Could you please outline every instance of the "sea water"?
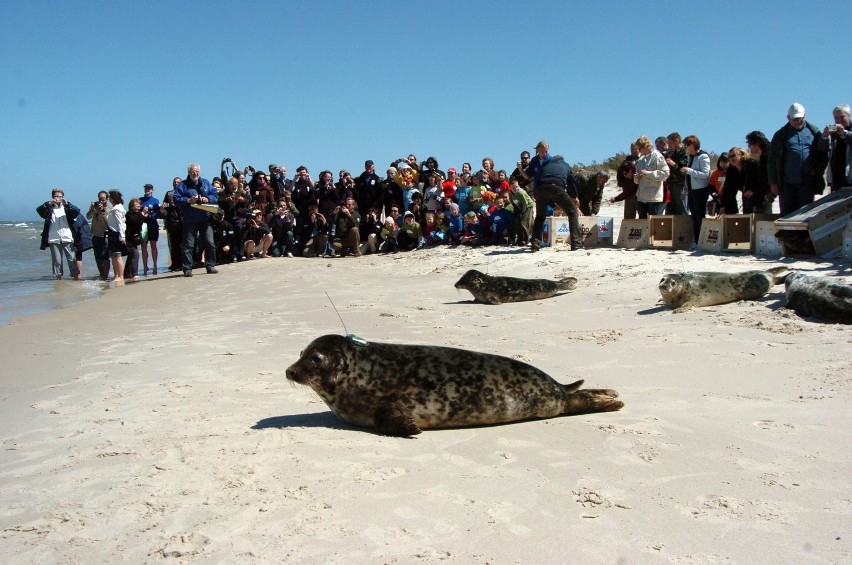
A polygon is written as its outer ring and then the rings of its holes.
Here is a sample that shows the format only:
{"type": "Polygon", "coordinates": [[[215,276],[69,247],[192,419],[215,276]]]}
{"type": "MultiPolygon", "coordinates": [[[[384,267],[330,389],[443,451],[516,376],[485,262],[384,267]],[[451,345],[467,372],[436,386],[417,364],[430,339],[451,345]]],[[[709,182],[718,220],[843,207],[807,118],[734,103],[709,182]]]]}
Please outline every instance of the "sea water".
{"type": "MultiPolygon", "coordinates": [[[[49,249],[39,250],[43,221],[32,222],[0,222],[0,325],[8,325],[12,319],[68,306],[84,301],[97,298],[111,284],[100,281],[92,250],[83,253],[83,280],[72,280],[65,265],[65,275],[62,280],[55,280],[51,267],[51,254],[49,249]]],[[[161,254],[158,263],[167,262],[167,253],[161,254]]],[[[139,270],[142,275],[141,256],[139,270]]]]}

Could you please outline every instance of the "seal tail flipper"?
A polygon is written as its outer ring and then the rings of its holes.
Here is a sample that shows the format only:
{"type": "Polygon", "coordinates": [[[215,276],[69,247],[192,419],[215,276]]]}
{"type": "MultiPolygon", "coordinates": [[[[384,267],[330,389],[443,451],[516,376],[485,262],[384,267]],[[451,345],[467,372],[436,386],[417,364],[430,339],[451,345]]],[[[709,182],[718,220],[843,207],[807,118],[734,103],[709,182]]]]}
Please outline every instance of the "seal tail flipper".
{"type": "Polygon", "coordinates": [[[768,271],[773,277],[773,284],[776,285],[784,283],[789,275],[792,273],[787,266],[780,266],[772,268],[768,269],[768,271]]]}
{"type": "Polygon", "coordinates": [[[565,394],[567,395],[572,394],[578,391],[584,382],[584,379],[579,380],[569,384],[561,385],[565,394]]]}
{"type": "Polygon", "coordinates": [[[569,394],[566,398],[565,409],[563,415],[616,411],[621,409],[625,404],[617,399],[618,395],[616,391],[609,389],[585,389],[569,394]]]}
{"type": "Polygon", "coordinates": [[[577,279],[574,277],[566,277],[556,282],[559,290],[572,290],[576,288],[577,279]]]}

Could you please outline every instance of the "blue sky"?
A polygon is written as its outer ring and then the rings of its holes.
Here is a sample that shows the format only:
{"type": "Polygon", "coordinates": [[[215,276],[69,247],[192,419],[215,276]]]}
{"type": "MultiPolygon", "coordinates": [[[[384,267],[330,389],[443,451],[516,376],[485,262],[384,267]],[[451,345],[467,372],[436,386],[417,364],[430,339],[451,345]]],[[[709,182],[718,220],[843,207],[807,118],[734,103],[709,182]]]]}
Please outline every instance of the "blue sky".
{"type": "Polygon", "coordinates": [[[413,153],[421,159],[435,155],[442,169],[492,156],[498,168],[512,169],[519,153],[543,138],[570,162],[601,160],[627,148],[638,135],[696,134],[705,148],[719,152],[743,143],[744,134],[756,128],[770,135],[784,123],[787,108],[794,100],[805,104],[809,120],[825,126],[835,105],[851,101],[847,24],[850,14],[836,3],[775,1],[682,3],[594,2],[311,2],[89,1],[58,2],[3,0],[0,11],[0,220],[36,219],[35,207],[49,197],[52,186],[64,187],[68,200],[85,206],[101,189],[118,188],[128,197],[141,196],[143,183],[153,183],[160,198],[175,176],[184,176],[188,162],[199,161],[204,178],[216,177],[222,157],[231,157],[241,166],[306,165],[315,177],[321,169],[362,171],[364,159],[373,159],[382,173],[391,160],[413,153]]]}

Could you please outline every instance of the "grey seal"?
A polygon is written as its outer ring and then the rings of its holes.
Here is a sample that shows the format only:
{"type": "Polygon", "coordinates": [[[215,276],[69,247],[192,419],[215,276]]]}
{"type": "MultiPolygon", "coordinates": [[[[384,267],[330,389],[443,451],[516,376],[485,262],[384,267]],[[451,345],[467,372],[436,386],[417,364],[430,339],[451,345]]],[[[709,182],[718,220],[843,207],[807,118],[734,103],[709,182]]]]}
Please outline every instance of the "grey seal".
{"type": "Polygon", "coordinates": [[[737,273],[709,272],[690,272],[666,274],[659,283],[659,289],[665,304],[674,309],[674,313],[680,313],[692,308],[723,304],[741,300],[754,300],[767,294],[772,287],[783,282],[788,271],[787,267],[782,266],[764,270],[754,270],[737,273]]]}
{"type": "Polygon", "coordinates": [[[822,276],[812,276],[799,272],[793,272],[788,275],[785,281],[787,308],[794,310],[798,315],[811,317],[825,321],[852,324],[852,285],[845,284],[822,276]]]}
{"type": "Polygon", "coordinates": [[[493,276],[471,269],[466,272],[455,284],[455,288],[469,290],[477,302],[495,305],[503,303],[536,300],[551,297],[564,290],[572,290],[576,287],[577,279],[573,277],[566,277],[557,281],[542,279],[527,279],[511,277],[493,276]]]}
{"type": "Polygon", "coordinates": [[[541,370],[515,359],[443,346],[409,345],[368,342],[355,336],[325,335],[313,340],[300,355],[300,359],[285,371],[288,380],[311,387],[338,417],[357,426],[373,428],[386,435],[405,437],[419,434],[421,430],[491,425],[585,413],[616,411],[623,407],[616,391],[607,389],[580,389],[583,379],[567,385],[560,384],[541,370]]]}

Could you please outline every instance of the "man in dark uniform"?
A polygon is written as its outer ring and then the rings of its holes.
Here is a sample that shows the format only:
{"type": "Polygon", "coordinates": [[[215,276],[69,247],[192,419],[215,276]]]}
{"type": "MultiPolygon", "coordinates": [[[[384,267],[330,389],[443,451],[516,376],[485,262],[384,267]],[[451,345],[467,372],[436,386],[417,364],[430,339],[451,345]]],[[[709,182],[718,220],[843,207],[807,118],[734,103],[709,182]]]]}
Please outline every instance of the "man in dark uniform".
{"type": "Polygon", "coordinates": [[[531,251],[535,252],[540,250],[542,231],[545,220],[546,209],[548,205],[556,205],[566,212],[569,218],[569,226],[571,234],[571,251],[582,247],[579,221],[577,184],[570,166],[564,160],[562,156],[550,156],[549,151],[549,143],[543,139],[535,147],[536,155],[525,169],[521,171],[523,178],[533,178],[536,204],[536,215],[534,223],[531,244],[531,251]]]}

